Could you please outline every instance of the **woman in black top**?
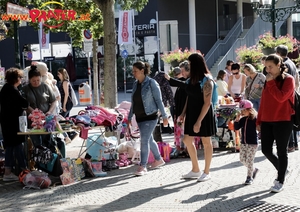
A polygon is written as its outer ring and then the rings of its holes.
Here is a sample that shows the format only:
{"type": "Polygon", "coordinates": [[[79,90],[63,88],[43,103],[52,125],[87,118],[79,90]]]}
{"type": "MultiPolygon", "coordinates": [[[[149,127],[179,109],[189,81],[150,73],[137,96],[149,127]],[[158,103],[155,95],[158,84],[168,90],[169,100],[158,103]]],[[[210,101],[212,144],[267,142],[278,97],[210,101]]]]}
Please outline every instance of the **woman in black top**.
{"type": "Polygon", "coordinates": [[[61,103],[62,111],[59,113],[64,117],[68,117],[71,109],[72,109],[73,105],[71,98],[71,85],[69,81],[69,76],[65,68],[59,68],[57,77],[58,76],[61,82],[61,86],[60,84],[59,89],[61,96],[61,103]]]}
{"type": "Polygon", "coordinates": [[[0,115],[0,119],[2,131],[5,150],[5,173],[3,177],[3,181],[13,181],[18,180],[18,177],[11,172],[12,167],[14,163],[14,158],[15,156],[21,169],[26,169],[26,164],[22,141],[23,143],[25,140],[24,136],[18,136],[17,134],[19,131],[19,118],[22,114],[23,110],[28,108],[28,104],[27,100],[23,98],[17,88],[21,83],[23,76],[22,71],[16,68],[9,68],[5,73],[5,77],[6,83],[1,90],[0,95],[0,102],[1,108],[0,115]]]}

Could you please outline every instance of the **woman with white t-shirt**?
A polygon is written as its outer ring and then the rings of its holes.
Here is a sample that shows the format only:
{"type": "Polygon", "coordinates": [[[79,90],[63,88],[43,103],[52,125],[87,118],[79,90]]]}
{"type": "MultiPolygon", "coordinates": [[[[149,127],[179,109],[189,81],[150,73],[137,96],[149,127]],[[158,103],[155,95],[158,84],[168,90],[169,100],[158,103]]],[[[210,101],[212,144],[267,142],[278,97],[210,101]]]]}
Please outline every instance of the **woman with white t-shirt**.
{"type": "Polygon", "coordinates": [[[246,75],[240,72],[240,65],[236,63],[234,63],[233,65],[232,63],[231,70],[232,74],[229,78],[228,85],[228,90],[232,97],[237,97],[241,94],[243,94],[245,89],[246,83],[246,75]]]}
{"type": "Polygon", "coordinates": [[[220,96],[224,96],[228,94],[228,84],[224,80],[227,74],[226,73],[224,70],[220,70],[218,73],[217,80],[216,82],[218,86],[217,89],[218,95],[220,96]]]}

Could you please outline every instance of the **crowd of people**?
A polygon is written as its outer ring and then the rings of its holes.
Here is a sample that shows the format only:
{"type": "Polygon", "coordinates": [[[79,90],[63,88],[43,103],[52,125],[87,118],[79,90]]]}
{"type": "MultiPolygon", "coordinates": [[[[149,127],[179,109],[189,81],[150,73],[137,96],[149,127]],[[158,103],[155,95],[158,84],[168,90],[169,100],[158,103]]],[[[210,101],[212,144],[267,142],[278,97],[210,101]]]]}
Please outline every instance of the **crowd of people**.
{"type": "MultiPolygon", "coordinates": [[[[20,179],[11,171],[15,164],[16,159],[21,170],[27,169],[24,152],[23,144],[26,138],[17,134],[19,131],[19,118],[23,113],[24,109],[29,114],[35,109],[39,109],[46,115],[59,115],[63,118],[67,117],[73,105],[71,100],[69,90],[71,85],[69,82],[68,72],[63,68],[58,70],[58,77],[61,82],[58,86],[56,81],[51,73],[49,72],[46,64],[42,62],[35,62],[24,71],[17,68],[10,68],[5,73],[5,84],[1,90],[0,95],[0,102],[1,108],[0,115],[0,119],[3,137],[3,142],[5,150],[5,172],[3,177],[3,181],[12,181],[20,179]]],[[[32,135],[31,139],[34,145],[40,145],[47,135],[32,135]]],[[[66,133],[64,134],[66,142],[69,139],[66,133]]]]}
{"type": "MultiPolygon", "coordinates": [[[[150,65],[146,62],[138,61],[133,64],[132,74],[136,80],[133,85],[130,111],[128,117],[128,126],[131,130],[131,122],[134,114],[140,132],[141,150],[140,163],[134,175],[141,176],[147,174],[149,151],[153,153],[155,161],[148,167],[152,169],[162,167],[165,163],[159,152],[158,146],[153,137],[153,131],[161,115],[164,127],[168,125],[168,117],[164,107],[169,103],[174,124],[174,140],[177,147],[186,149],[189,155],[192,164],[191,169],[188,173],[182,175],[183,179],[194,178],[201,182],[211,180],[210,167],[213,156],[213,149],[211,137],[215,135],[217,130],[215,109],[212,103],[213,90],[215,85],[220,96],[231,96],[239,99],[238,114],[234,119],[234,129],[240,132],[241,137],[240,156],[241,163],[247,167],[246,183],[251,185],[259,170],[253,165],[260,138],[262,152],[275,168],[278,174],[271,188],[272,192],[280,192],[283,188],[288,162],[288,151],[298,150],[297,132],[293,130],[291,115],[294,111],[290,104],[294,102],[294,89],[299,90],[299,74],[295,65],[287,56],[288,51],[286,46],[281,45],[276,48],[276,53],[261,58],[264,69],[261,74],[252,64],[240,64],[231,60],[227,61],[225,69],[218,72],[215,82],[212,78],[202,54],[194,53],[189,56],[187,61],[182,62],[179,66],[174,69],[174,78],[164,73],[159,73],[159,78],[153,79],[149,77],[150,71],[150,65]],[[195,142],[200,136],[204,152],[204,168],[200,169],[195,142]],[[159,82],[175,87],[174,96],[169,94],[171,89],[162,86],[159,82]],[[277,154],[273,153],[273,142],[276,143],[277,154]],[[209,80],[202,82],[207,76],[209,80]],[[173,98],[168,101],[164,98],[173,98]],[[167,96],[164,92],[168,92],[167,96]]],[[[25,157],[21,154],[23,138],[16,135],[19,130],[18,119],[24,109],[29,113],[36,108],[47,114],[59,114],[63,117],[68,117],[73,105],[70,97],[71,89],[67,70],[61,67],[58,71],[58,77],[61,82],[57,87],[57,82],[53,78],[44,63],[37,63],[28,68],[28,83],[22,89],[23,95],[19,92],[18,87],[21,83],[24,76],[21,70],[12,68],[7,71],[5,77],[6,83],[0,93],[0,99],[1,109],[0,118],[5,148],[5,174],[3,180],[7,181],[18,179],[11,171],[15,155],[21,168],[26,169],[25,157]],[[12,130],[7,130],[9,125],[13,126],[12,130]],[[11,101],[6,101],[6,97],[10,97],[11,101]],[[5,123],[1,120],[11,120],[5,123]]],[[[40,138],[31,138],[36,142],[40,142],[40,138]]]]}

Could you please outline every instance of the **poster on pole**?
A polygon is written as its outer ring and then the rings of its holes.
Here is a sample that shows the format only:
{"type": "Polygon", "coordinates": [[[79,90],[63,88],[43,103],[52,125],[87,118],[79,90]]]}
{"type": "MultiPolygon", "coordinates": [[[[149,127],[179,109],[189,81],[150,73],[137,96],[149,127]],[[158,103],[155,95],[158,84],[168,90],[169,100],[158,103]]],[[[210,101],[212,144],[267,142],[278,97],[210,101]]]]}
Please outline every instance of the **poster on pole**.
{"type": "Polygon", "coordinates": [[[44,32],[43,27],[43,22],[40,22],[39,29],[38,33],[39,32],[38,36],[39,34],[39,41],[40,49],[49,49],[49,43],[50,37],[49,32],[47,33],[44,32]]]}
{"type": "Polygon", "coordinates": [[[119,11],[119,16],[118,35],[118,44],[132,44],[133,42],[133,36],[132,29],[133,31],[132,24],[132,11],[130,10],[128,11],[119,11]]]}

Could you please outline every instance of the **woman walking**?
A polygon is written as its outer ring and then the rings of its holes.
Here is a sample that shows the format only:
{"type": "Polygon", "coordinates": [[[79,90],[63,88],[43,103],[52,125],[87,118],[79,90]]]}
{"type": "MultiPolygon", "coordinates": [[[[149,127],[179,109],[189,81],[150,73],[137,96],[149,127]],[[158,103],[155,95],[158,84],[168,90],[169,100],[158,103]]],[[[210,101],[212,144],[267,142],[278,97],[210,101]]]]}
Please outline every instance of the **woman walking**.
{"type": "Polygon", "coordinates": [[[179,121],[183,122],[185,116],[184,127],[184,137],[183,141],[186,146],[192,162],[192,170],[188,173],[182,176],[182,178],[198,178],[198,181],[205,181],[210,179],[210,166],[212,157],[213,149],[211,140],[211,136],[216,133],[216,127],[212,102],[212,95],[214,83],[210,80],[207,80],[202,87],[200,86],[203,79],[210,74],[205,61],[202,55],[198,53],[193,53],[188,58],[190,66],[190,78],[187,82],[186,93],[187,91],[187,98],[186,103],[181,115],[179,117],[179,121]],[[204,147],[205,165],[203,174],[200,170],[198,162],[197,153],[194,143],[194,136],[200,136],[204,147]]]}
{"type": "Polygon", "coordinates": [[[63,117],[68,117],[71,109],[72,109],[73,105],[71,97],[71,85],[69,81],[69,76],[65,68],[59,68],[57,72],[58,72],[57,75],[59,78],[61,82],[61,84],[59,87],[59,89],[61,97],[61,105],[62,109],[60,113],[63,117]]]}
{"type": "Polygon", "coordinates": [[[152,135],[158,119],[158,111],[160,112],[163,118],[163,122],[164,126],[168,126],[168,119],[163,105],[161,93],[158,83],[154,80],[148,77],[148,74],[150,74],[150,64],[139,61],[133,64],[133,70],[132,72],[136,80],[133,85],[132,96],[132,102],[130,110],[128,117],[128,122],[129,130],[131,127],[131,120],[134,113],[137,122],[140,134],[141,139],[141,161],[139,166],[137,170],[134,174],[140,176],[147,174],[147,170],[146,166],[148,162],[149,150],[151,150],[154,156],[155,162],[149,167],[153,169],[157,168],[165,164],[164,160],[161,157],[157,144],[154,140],[152,135]]]}
{"type": "Polygon", "coordinates": [[[261,142],[262,152],[277,170],[277,176],[271,189],[272,192],[278,192],[282,191],[288,164],[288,158],[287,149],[290,135],[291,135],[293,124],[291,120],[291,115],[295,113],[291,105],[294,104],[294,93],[295,85],[294,78],[290,75],[285,73],[287,69],[279,55],[271,54],[266,59],[265,64],[267,73],[265,86],[262,94],[260,106],[257,119],[257,130],[261,132],[261,142]],[[277,154],[273,154],[273,149],[274,139],[276,143],[277,154]]]}

